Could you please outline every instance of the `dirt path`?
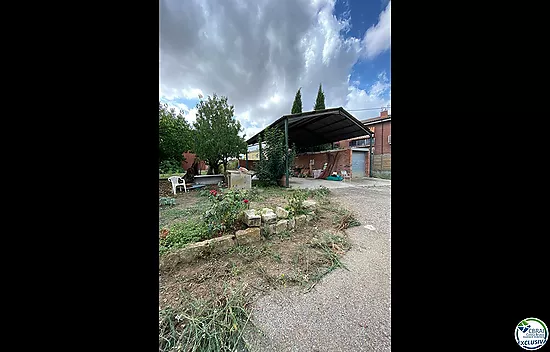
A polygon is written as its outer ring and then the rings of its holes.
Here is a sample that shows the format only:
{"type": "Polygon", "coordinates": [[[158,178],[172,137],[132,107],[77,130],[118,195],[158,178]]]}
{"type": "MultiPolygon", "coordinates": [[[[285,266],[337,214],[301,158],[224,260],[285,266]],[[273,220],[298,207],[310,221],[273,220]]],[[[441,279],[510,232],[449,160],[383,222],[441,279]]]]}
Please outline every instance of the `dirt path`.
{"type": "Polygon", "coordinates": [[[295,289],[278,291],[262,298],[253,307],[253,323],[264,333],[260,334],[257,330],[247,333],[246,339],[252,351],[391,351],[391,184],[379,187],[348,187],[331,190],[335,200],[356,213],[362,225],[347,230],[353,247],[344,257],[342,261],[349,270],[337,269],[321,280],[311,292],[304,294],[295,289]]]}

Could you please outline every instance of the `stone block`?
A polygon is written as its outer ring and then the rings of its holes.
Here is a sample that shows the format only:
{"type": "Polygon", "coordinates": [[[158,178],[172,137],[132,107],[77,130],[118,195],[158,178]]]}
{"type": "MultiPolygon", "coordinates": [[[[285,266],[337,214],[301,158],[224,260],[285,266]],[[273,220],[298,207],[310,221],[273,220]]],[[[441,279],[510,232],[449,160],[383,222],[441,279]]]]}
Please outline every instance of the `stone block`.
{"type": "Polygon", "coordinates": [[[277,208],[276,206],[276,210],[275,212],[278,218],[280,219],[284,219],[288,218],[289,212],[283,208],[278,206],[277,208]]]}
{"type": "Polygon", "coordinates": [[[292,219],[288,219],[288,229],[290,230],[294,230],[296,226],[296,219],[294,218],[290,218],[292,219]]]}
{"type": "Polygon", "coordinates": [[[266,224],[262,226],[262,234],[266,237],[269,235],[275,234],[276,232],[276,224],[266,224]]]}
{"type": "Polygon", "coordinates": [[[300,228],[305,226],[306,222],[306,215],[302,215],[295,216],[296,228],[300,228]]]}
{"type": "Polygon", "coordinates": [[[215,253],[219,253],[224,252],[230,248],[234,245],[235,245],[235,235],[224,235],[226,236],[216,237],[205,241],[209,247],[211,252],[215,253]]]}
{"type": "Polygon", "coordinates": [[[261,240],[261,232],[259,227],[252,227],[242,230],[238,230],[235,234],[236,240],[239,245],[247,244],[257,242],[261,240]]]}
{"type": "Polygon", "coordinates": [[[261,224],[261,216],[256,214],[254,209],[249,209],[251,210],[246,210],[245,209],[243,218],[244,220],[243,222],[249,227],[259,227],[261,224]]]}
{"type": "Polygon", "coordinates": [[[262,211],[261,219],[262,223],[266,224],[275,223],[277,219],[277,215],[272,211],[270,209],[270,212],[264,212],[262,211]]]}
{"type": "Polygon", "coordinates": [[[306,200],[302,202],[304,209],[315,209],[317,205],[317,202],[313,200],[306,200]]]}
{"type": "Polygon", "coordinates": [[[283,232],[287,230],[288,230],[288,220],[284,219],[286,220],[279,220],[276,224],[276,233],[278,234],[283,232]]]}

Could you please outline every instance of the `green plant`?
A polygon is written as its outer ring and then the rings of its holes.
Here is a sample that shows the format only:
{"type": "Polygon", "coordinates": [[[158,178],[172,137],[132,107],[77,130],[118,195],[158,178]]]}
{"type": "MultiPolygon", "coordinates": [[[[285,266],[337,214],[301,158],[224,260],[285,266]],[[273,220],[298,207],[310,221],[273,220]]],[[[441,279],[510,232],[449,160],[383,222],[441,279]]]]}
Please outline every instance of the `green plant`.
{"type": "Polygon", "coordinates": [[[277,185],[282,176],[286,174],[286,164],[288,159],[289,172],[291,173],[296,153],[296,149],[293,144],[292,148],[287,152],[285,139],[283,130],[280,128],[267,128],[264,133],[265,141],[260,140],[260,143],[266,142],[262,152],[266,156],[260,160],[257,166],[257,174],[259,179],[265,184],[277,185]]]}
{"type": "Polygon", "coordinates": [[[292,191],[290,195],[285,195],[285,199],[289,202],[286,208],[290,213],[291,216],[295,216],[305,214],[306,210],[303,205],[303,202],[307,199],[308,195],[308,191],[301,189],[297,189],[292,191]]]}
{"type": "Polygon", "coordinates": [[[279,238],[279,239],[284,240],[282,239],[287,239],[291,237],[291,235],[290,231],[286,230],[285,230],[283,231],[282,231],[278,233],[277,234],[279,238]]]}
{"type": "Polygon", "coordinates": [[[211,190],[208,195],[210,202],[210,208],[204,213],[203,218],[205,224],[207,224],[208,230],[211,236],[218,234],[219,235],[231,230],[235,229],[242,211],[248,208],[248,201],[245,197],[245,193],[238,190],[227,190],[223,192],[221,191],[211,190]]]}
{"type": "Polygon", "coordinates": [[[349,228],[349,227],[360,226],[361,224],[357,218],[356,220],[354,213],[345,208],[342,207],[334,209],[334,213],[332,222],[335,226],[337,230],[343,230],[349,228]]]}
{"type": "Polygon", "coordinates": [[[170,205],[172,206],[176,204],[176,202],[175,198],[165,197],[161,197],[159,200],[159,205],[161,206],[170,205]]]}
{"type": "Polygon", "coordinates": [[[323,232],[321,239],[313,241],[310,245],[312,247],[321,249],[326,261],[328,262],[328,267],[318,269],[317,273],[311,277],[312,285],[305,291],[308,291],[324,276],[337,268],[342,268],[349,271],[349,269],[340,261],[338,252],[339,254],[350,248],[349,242],[343,237],[326,232],[323,232]]]}
{"type": "MultiPolygon", "coordinates": [[[[181,163],[175,160],[164,160],[159,163],[159,168],[161,172],[161,174],[170,174],[183,173],[184,171],[182,167],[181,168],[181,163]]],[[[184,159],[183,157],[182,155],[182,159],[184,159]]]]}
{"type": "Polygon", "coordinates": [[[227,166],[230,158],[237,157],[241,154],[246,152],[247,148],[247,144],[244,138],[240,135],[243,130],[239,121],[234,118],[234,105],[229,105],[227,97],[214,94],[205,99],[201,99],[197,105],[197,113],[196,120],[193,124],[195,130],[193,139],[194,143],[193,149],[197,155],[201,160],[205,160],[210,167],[208,171],[209,174],[216,174],[220,173],[219,167],[221,163],[227,171],[227,166]]]}
{"type": "Polygon", "coordinates": [[[171,108],[159,101],[159,165],[160,173],[165,173],[180,172],[181,168],[181,162],[184,160],[183,153],[190,149],[190,142],[191,128],[181,112],[176,114],[175,109],[171,108]]]}
{"type": "Polygon", "coordinates": [[[302,106],[301,95],[301,89],[300,87],[296,93],[291,110],[291,114],[302,113],[303,105],[302,106]]]}
{"type": "Polygon", "coordinates": [[[172,249],[182,248],[189,243],[197,242],[207,238],[207,228],[202,221],[194,219],[190,219],[187,221],[174,223],[170,228],[164,238],[160,238],[159,243],[159,251],[161,255],[172,249]]]}
{"type": "Polygon", "coordinates": [[[210,352],[243,350],[245,343],[241,336],[250,321],[250,315],[247,310],[248,302],[241,289],[233,290],[226,286],[223,293],[220,297],[213,297],[209,300],[200,300],[182,292],[183,308],[179,310],[169,307],[159,311],[159,352],[177,351],[196,352],[202,351],[210,352]]]}

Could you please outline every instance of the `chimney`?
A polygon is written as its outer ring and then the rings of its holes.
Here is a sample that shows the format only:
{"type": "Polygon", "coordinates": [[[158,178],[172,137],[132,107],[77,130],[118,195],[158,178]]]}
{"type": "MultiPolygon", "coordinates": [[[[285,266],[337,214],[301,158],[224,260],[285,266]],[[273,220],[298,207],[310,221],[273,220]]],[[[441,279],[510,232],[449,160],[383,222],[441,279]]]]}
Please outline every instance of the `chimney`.
{"type": "Polygon", "coordinates": [[[384,110],[380,112],[380,116],[381,118],[386,117],[388,117],[388,112],[385,108],[384,110]]]}

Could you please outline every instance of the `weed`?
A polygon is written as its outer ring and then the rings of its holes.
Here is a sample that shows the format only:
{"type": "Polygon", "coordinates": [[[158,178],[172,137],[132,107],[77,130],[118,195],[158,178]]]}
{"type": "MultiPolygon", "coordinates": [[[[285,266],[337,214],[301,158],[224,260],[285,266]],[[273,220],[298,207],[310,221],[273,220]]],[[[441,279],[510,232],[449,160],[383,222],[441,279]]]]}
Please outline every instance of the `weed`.
{"type": "Polygon", "coordinates": [[[170,228],[166,235],[159,239],[159,252],[161,255],[171,249],[182,248],[189,243],[197,242],[207,238],[207,229],[204,223],[198,220],[190,219],[187,221],[174,223],[170,228]]]}
{"type": "Polygon", "coordinates": [[[280,263],[282,261],[281,256],[279,253],[273,252],[272,251],[271,256],[276,262],[280,263]]]}
{"type": "Polygon", "coordinates": [[[231,275],[235,277],[239,275],[241,272],[241,268],[234,263],[232,263],[231,274],[231,275]]]}
{"type": "Polygon", "coordinates": [[[161,197],[159,200],[159,206],[164,206],[168,205],[173,206],[177,203],[176,202],[175,198],[167,197],[161,197]]]}
{"type": "Polygon", "coordinates": [[[242,289],[233,290],[225,285],[223,294],[217,298],[213,297],[209,300],[199,300],[182,292],[183,307],[178,310],[170,308],[159,311],[159,351],[188,351],[192,352],[203,351],[236,351],[245,345],[242,335],[245,328],[250,323],[250,315],[247,310],[248,303],[242,293],[242,289]]]}
{"type": "Polygon", "coordinates": [[[303,205],[304,200],[306,200],[308,196],[308,191],[301,189],[297,189],[292,191],[290,195],[284,197],[288,200],[288,205],[286,208],[290,213],[290,215],[294,216],[304,214],[307,212],[303,205]]]}
{"type": "Polygon", "coordinates": [[[291,235],[290,231],[286,230],[285,230],[278,233],[277,234],[280,240],[288,239],[292,236],[291,235]]]}
{"type": "Polygon", "coordinates": [[[332,222],[335,226],[337,230],[341,230],[346,229],[350,227],[356,226],[360,226],[361,224],[355,217],[355,215],[350,211],[344,208],[340,208],[335,209],[333,220],[332,222]]]}
{"type": "Polygon", "coordinates": [[[309,197],[314,198],[314,199],[319,201],[328,200],[328,195],[330,194],[330,190],[327,187],[323,186],[319,186],[319,188],[311,189],[309,189],[307,193],[309,197]]]}

